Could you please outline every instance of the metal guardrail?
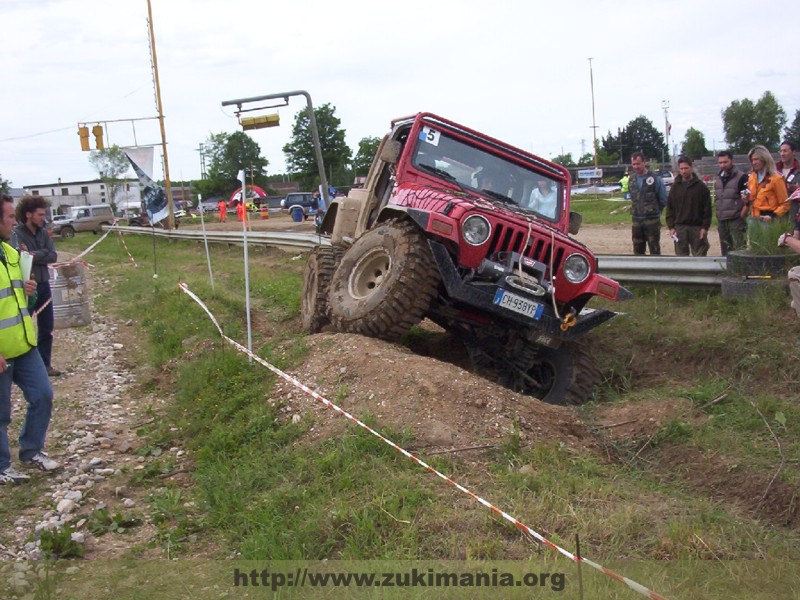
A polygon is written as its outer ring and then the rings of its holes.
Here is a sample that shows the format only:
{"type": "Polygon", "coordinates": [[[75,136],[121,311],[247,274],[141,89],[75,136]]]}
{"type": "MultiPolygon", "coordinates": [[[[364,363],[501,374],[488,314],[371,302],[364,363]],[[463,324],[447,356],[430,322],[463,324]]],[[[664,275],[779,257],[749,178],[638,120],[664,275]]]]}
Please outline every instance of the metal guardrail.
{"type": "MultiPolygon", "coordinates": [[[[248,243],[250,244],[300,248],[309,250],[320,243],[325,244],[329,243],[325,238],[313,233],[273,232],[248,232],[248,243]]],[[[204,241],[203,232],[199,229],[167,230],[159,228],[120,226],[103,226],[104,230],[118,230],[124,233],[152,236],[170,239],[204,241]]],[[[207,229],[205,237],[210,242],[234,244],[243,244],[243,238],[242,231],[220,231],[207,229]]]]}
{"type": "Polygon", "coordinates": [[[673,284],[683,286],[721,286],[721,276],[726,272],[726,258],[721,256],[705,257],[638,256],[618,255],[598,255],[598,266],[602,274],[624,283],[663,284],[673,284]]]}
{"type": "MultiPolygon", "coordinates": [[[[721,286],[721,277],[726,273],[726,257],[695,257],[598,255],[598,265],[602,274],[623,283],[660,284],[669,284],[690,287],[721,286]]],[[[296,248],[309,251],[313,246],[330,244],[327,238],[311,233],[281,232],[248,232],[248,243],[252,244],[296,248]]],[[[102,229],[114,229],[127,233],[175,239],[203,241],[203,231],[198,229],[189,229],[169,231],[157,228],[130,227],[117,226],[102,229]]],[[[209,242],[234,244],[243,244],[243,236],[241,231],[228,231],[206,230],[206,237],[209,242]]]]}

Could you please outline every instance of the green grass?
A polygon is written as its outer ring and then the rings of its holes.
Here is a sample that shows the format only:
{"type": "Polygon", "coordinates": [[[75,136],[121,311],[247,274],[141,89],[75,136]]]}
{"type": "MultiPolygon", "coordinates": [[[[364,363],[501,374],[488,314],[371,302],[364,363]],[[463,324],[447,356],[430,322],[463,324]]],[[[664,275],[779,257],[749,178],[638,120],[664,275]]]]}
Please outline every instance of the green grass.
{"type": "Polygon", "coordinates": [[[583,224],[609,224],[630,223],[630,201],[624,201],[621,197],[612,199],[606,198],[602,198],[595,199],[593,195],[573,196],[571,202],[571,211],[580,213],[583,218],[583,224]]]}
{"type": "MultiPolygon", "coordinates": [[[[90,257],[106,284],[102,310],[141,321],[149,387],[171,398],[167,411],[142,431],[148,452],[180,444],[193,459],[190,487],[179,490],[166,488],[151,495],[150,519],[157,524],[160,543],[182,553],[211,540],[222,557],[235,553],[245,559],[557,559],[522,537],[518,530],[365,432],[351,427],[338,436],[309,443],[311,414],[294,423],[273,391],[276,376],[224,345],[205,314],[175,287],[178,280],[187,281],[208,303],[233,338],[244,338],[241,248],[213,247],[217,294],[210,293],[201,245],[158,242],[159,279],[154,281],[146,256],[152,256],[152,240],[128,235],[128,245],[142,266],[135,270],[113,240],[108,240],[90,257]]],[[[597,439],[582,450],[558,443],[526,442],[513,432],[503,447],[472,455],[438,456],[430,464],[570,550],[578,534],[585,555],[598,561],[637,560],[800,559],[795,532],[718,490],[704,488],[702,477],[674,457],[708,458],[719,476],[752,480],[756,496],[776,471],[780,460],[773,433],[780,441],[785,463],[777,480],[787,489],[796,489],[800,459],[800,385],[796,372],[795,324],[784,294],[772,291],[750,299],[730,300],[709,292],[637,288],[635,300],[615,307],[627,312],[590,335],[605,378],[598,401],[576,411],[592,427],[607,403],[631,408],[667,401],[681,401],[686,410],[668,416],[648,439],[609,439],[597,428],[597,439]]],[[[258,353],[285,370],[300,367],[309,350],[298,325],[301,262],[273,250],[255,250],[252,288],[258,353]]],[[[388,431],[369,415],[359,415],[402,445],[414,446],[413,422],[406,431],[388,431]]],[[[404,342],[420,350],[435,344],[435,334],[415,328],[404,342]]],[[[139,475],[139,485],[153,485],[167,465],[159,457],[151,471],[139,475]]],[[[665,578],[659,591],[668,595],[680,586],[665,578]]],[[[65,247],[85,245],[93,238],[79,235],[65,247]]],[[[343,384],[331,399],[348,396],[349,388],[343,384]]],[[[21,504],[24,492],[14,492],[11,502],[21,504]]]]}

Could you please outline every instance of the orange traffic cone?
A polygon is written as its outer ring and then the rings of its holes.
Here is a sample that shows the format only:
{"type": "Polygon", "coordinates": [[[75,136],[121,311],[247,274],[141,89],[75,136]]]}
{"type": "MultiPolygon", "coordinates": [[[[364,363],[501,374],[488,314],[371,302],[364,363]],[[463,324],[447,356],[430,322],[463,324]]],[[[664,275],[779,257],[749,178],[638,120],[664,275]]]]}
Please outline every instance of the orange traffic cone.
{"type": "Polygon", "coordinates": [[[269,211],[267,206],[262,206],[260,210],[261,215],[261,219],[264,220],[269,219],[269,211]]]}

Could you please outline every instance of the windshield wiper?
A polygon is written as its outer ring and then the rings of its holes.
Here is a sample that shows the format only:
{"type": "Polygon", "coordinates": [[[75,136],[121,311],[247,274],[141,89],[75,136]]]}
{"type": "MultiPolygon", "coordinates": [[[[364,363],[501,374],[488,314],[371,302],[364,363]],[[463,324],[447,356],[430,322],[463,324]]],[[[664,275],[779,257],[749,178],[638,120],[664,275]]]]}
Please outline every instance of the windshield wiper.
{"type": "Polygon", "coordinates": [[[424,164],[417,165],[427,171],[442,177],[449,180],[455,180],[454,176],[448,172],[432,165],[424,164]]]}
{"type": "Polygon", "coordinates": [[[480,191],[485,194],[499,201],[516,205],[516,202],[508,196],[501,194],[492,190],[486,189],[481,189],[480,191]]]}
{"type": "Polygon", "coordinates": [[[459,189],[463,190],[462,186],[452,174],[444,170],[434,166],[426,164],[418,164],[417,166],[422,169],[449,181],[455,184],[459,189]]]}

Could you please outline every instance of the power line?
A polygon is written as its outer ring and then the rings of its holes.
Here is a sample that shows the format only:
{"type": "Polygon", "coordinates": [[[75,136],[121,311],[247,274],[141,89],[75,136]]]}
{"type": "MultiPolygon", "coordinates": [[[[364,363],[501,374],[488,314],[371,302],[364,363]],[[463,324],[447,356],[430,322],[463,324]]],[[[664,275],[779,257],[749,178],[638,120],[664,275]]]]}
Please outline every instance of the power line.
{"type": "Polygon", "coordinates": [[[31,134],[15,137],[0,139],[0,142],[14,141],[18,140],[27,139],[40,136],[62,131],[74,129],[75,125],[67,127],[31,134]]]}
{"type": "MultiPolygon", "coordinates": [[[[71,126],[30,134],[2,139],[0,139],[0,142],[14,141],[32,138],[68,130],[74,129],[74,125],[71,126]]],[[[140,90],[145,86],[141,86],[118,98],[104,107],[92,112],[97,112],[115,104],[120,101],[131,96],[140,90]]],[[[84,119],[88,122],[91,122],[91,119],[84,119]]]]}

